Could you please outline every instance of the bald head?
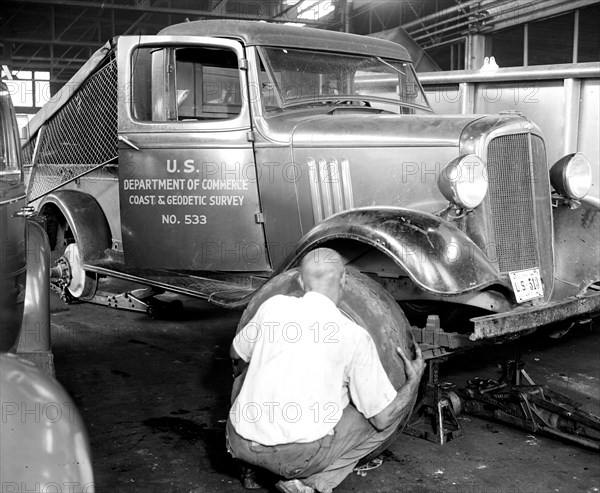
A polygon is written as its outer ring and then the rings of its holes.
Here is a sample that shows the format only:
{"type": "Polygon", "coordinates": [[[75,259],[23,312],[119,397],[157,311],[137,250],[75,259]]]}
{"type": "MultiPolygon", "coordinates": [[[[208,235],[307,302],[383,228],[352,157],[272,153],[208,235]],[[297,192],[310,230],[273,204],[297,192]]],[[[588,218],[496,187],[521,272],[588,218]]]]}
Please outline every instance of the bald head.
{"type": "Polygon", "coordinates": [[[344,280],[345,269],[342,257],[334,250],[327,248],[321,248],[311,251],[303,258],[300,266],[301,282],[303,288],[306,292],[311,291],[316,291],[327,296],[336,303],[338,302],[344,280]]]}

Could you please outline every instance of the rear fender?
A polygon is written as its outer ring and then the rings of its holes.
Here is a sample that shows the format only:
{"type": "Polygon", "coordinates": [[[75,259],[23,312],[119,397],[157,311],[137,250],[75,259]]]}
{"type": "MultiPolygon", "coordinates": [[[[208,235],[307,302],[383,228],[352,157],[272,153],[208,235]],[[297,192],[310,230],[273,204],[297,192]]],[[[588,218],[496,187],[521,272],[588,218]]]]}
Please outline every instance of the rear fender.
{"type": "Polygon", "coordinates": [[[46,195],[40,204],[39,209],[42,214],[52,204],[58,208],[70,226],[77,242],[84,262],[96,260],[104,256],[104,251],[111,247],[112,239],[108,222],[99,204],[91,195],[74,190],[63,190],[46,195]]]}
{"type": "Polygon", "coordinates": [[[304,255],[309,251],[333,240],[351,240],[361,242],[383,253],[402,269],[419,288],[440,295],[456,295],[480,289],[495,284],[507,286],[506,282],[501,279],[497,269],[486,257],[480,248],[465,234],[450,223],[430,214],[402,208],[390,208],[371,207],[348,210],[327,218],[302,238],[296,248],[278,269],[277,273],[296,266],[304,255]]]}

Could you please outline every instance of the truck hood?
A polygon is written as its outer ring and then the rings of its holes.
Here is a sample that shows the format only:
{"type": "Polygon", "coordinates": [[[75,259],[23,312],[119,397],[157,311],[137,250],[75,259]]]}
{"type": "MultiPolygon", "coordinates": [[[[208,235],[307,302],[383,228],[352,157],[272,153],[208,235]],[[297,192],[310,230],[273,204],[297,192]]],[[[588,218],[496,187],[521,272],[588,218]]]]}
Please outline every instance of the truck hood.
{"type": "Polygon", "coordinates": [[[295,148],[308,147],[384,147],[458,147],[461,134],[466,126],[482,117],[481,115],[402,115],[362,114],[358,111],[345,114],[324,114],[296,124],[292,131],[292,143],[295,148]]]}

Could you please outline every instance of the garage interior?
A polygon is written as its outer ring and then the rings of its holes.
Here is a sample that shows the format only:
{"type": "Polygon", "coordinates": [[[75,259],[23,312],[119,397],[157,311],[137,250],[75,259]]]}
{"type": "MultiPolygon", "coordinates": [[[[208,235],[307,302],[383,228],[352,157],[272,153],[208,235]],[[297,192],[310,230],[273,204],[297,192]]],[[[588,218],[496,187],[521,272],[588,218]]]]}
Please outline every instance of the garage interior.
{"type": "MultiPolygon", "coordinates": [[[[220,310],[204,302],[180,297],[185,309],[174,319],[149,320],[145,314],[115,310],[87,303],[66,305],[54,295],[51,301],[53,348],[57,377],[73,397],[84,418],[90,438],[97,491],[134,492],[243,492],[234,463],[225,450],[224,434],[232,380],[228,352],[241,312],[220,310]]],[[[464,434],[442,445],[401,433],[383,456],[383,465],[361,476],[352,473],[335,491],[392,493],[453,492],[595,492],[599,482],[600,469],[597,451],[473,416],[458,415],[464,434]]],[[[521,341],[522,362],[533,380],[582,403],[582,409],[597,415],[600,411],[599,385],[600,367],[598,332],[600,328],[597,319],[558,339],[533,335],[521,341]]],[[[514,356],[515,344],[506,344],[451,357],[440,369],[440,379],[464,387],[474,377],[499,379],[499,366],[514,356]]],[[[258,491],[277,491],[268,487],[258,491]]]]}
{"type": "MultiPolygon", "coordinates": [[[[231,0],[134,0],[99,2],[76,0],[3,0],[0,16],[1,78],[9,84],[21,128],[109,38],[122,35],[152,35],[171,24],[205,19],[246,20],[288,23],[390,39],[408,48],[435,112],[465,113],[528,109],[526,105],[469,101],[464,96],[486,82],[474,75],[464,84],[464,74],[479,70],[493,57],[500,68],[514,70],[503,79],[509,84],[541,83],[544,108],[532,108],[532,120],[542,119],[545,134],[558,137],[548,145],[551,156],[582,150],[598,161],[598,64],[600,57],[600,2],[587,0],[506,1],[410,0],[281,0],[266,2],[231,0]],[[561,65],[595,67],[596,72],[572,76],[546,75],[561,65]],[[557,96],[574,104],[553,113],[551,106],[557,96]],[[452,98],[436,98],[440,94],[452,94],[452,98]],[[565,144],[557,141],[566,132],[565,144]]],[[[151,320],[146,314],[82,302],[65,304],[55,292],[51,294],[52,347],[57,378],[74,400],[86,424],[92,451],[95,482],[97,492],[243,492],[234,463],[225,450],[224,433],[232,382],[229,348],[242,311],[220,309],[200,300],[168,293],[158,297],[167,304],[178,300],[183,307],[151,320]]],[[[600,492],[600,463],[597,452],[565,441],[465,414],[457,414],[463,434],[442,445],[402,433],[383,455],[382,467],[348,477],[335,492],[408,492],[493,493],[600,492]]],[[[518,352],[528,374],[537,384],[546,385],[578,402],[585,411],[600,416],[600,351],[598,318],[583,320],[568,331],[556,330],[454,354],[440,362],[439,379],[461,389],[474,377],[499,379],[502,366],[518,352]]],[[[141,286],[104,278],[101,289],[114,293],[126,292],[141,286]]],[[[596,168],[590,200],[598,206],[598,172],[596,168]]],[[[275,491],[270,485],[259,491],[275,491]]]]}

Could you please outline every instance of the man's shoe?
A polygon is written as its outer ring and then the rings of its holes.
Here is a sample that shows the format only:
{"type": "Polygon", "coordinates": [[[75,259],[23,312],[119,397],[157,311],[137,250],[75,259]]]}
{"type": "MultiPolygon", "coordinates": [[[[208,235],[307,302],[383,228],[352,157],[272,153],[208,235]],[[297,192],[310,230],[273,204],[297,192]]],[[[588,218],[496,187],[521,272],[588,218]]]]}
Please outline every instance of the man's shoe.
{"type": "Polygon", "coordinates": [[[252,467],[242,465],[240,468],[241,469],[240,474],[240,480],[244,488],[250,490],[254,490],[262,488],[262,485],[257,481],[256,476],[256,470],[252,467]]]}
{"type": "Polygon", "coordinates": [[[297,479],[291,480],[281,480],[277,482],[275,486],[280,492],[287,493],[315,493],[315,489],[311,487],[306,485],[301,481],[297,479]]]}

